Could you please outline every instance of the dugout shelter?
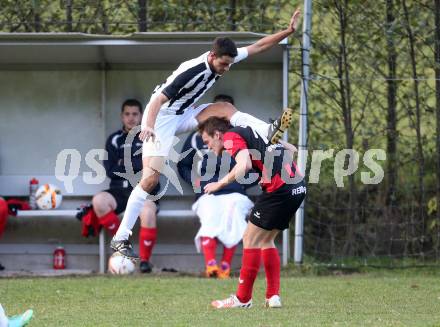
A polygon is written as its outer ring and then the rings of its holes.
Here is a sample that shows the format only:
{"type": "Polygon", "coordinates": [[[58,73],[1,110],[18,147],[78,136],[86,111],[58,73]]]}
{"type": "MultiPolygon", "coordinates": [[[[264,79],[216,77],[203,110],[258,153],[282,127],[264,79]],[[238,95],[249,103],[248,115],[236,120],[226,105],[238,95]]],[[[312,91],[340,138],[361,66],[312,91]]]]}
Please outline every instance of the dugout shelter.
{"type": "MultiPolygon", "coordinates": [[[[146,104],[155,86],[163,81],[181,62],[195,57],[210,49],[213,39],[218,36],[230,36],[239,47],[249,45],[265,35],[240,32],[215,33],[209,32],[156,33],[150,32],[124,36],[92,35],[77,33],[0,33],[0,196],[23,197],[28,196],[30,179],[35,176],[41,183],[53,183],[61,188],[64,198],[60,211],[25,213],[22,217],[10,218],[4,235],[0,240],[0,262],[10,269],[25,269],[24,264],[43,269],[47,263],[50,268],[50,258],[55,244],[63,244],[69,257],[68,267],[105,271],[105,251],[107,246],[101,234],[99,245],[95,239],[81,239],[79,224],[71,214],[80,204],[89,202],[92,196],[108,186],[108,179],[96,184],[97,174],[89,165],[94,160],[93,149],[103,149],[108,135],[120,128],[120,106],[126,98],[135,98],[146,104]],[[78,176],[72,177],[72,187],[68,189],[56,174],[68,175],[72,164],[79,161],[78,176]],[[72,153],[63,172],[55,172],[57,157],[66,149],[72,153]],[[90,178],[96,182],[89,184],[90,178]]],[[[215,94],[224,93],[234,97],[237,108],[267,121],[278,116],[288,104],[288,54],[287,39],[278,46],[235,65],[198,103],[210,102],[215,94]]],[[[191,188],[181,180],[184,192],[183,196],[172,186],[161,202],[161,213],[158,220],[159,237],[153,260],[160,263],[160,254],[169,255],[185,247],[172,245],[188,242],[188,251],[195,252],[192,240],[197,229],[197,222],[189,210],[194,199],[191,188]]],[[[282,249],[284,264],[288,255],[288,233],[285,233],[282,249]]],[[[181,262],[190,262],[191,253],[180,253],[181,262]]]]}

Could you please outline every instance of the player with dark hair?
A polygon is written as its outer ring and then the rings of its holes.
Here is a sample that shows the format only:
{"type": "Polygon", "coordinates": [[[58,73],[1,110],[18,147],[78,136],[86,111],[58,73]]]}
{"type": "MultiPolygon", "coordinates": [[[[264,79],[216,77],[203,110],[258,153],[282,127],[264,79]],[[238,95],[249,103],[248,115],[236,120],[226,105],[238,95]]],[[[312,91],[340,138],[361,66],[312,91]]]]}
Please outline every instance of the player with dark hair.
{"type": "MultiPolygon", "coordinates": [[[[127,137],[129,132],[141,122],[142,114],[142,105],[137,99],[129,99],[124,101],[121,107],[121,115],[122,129],[111,134],[107,139],[105,148],[108,154],[108,159],[103,161],[107,176],[110,178],[110,188],[95,195],[92,200],[92,209],[82,218],[83,222],[88,222],[96,228],[103,227],[113,236],[116,232],[120,223],[118,215],[124,211],[129,197],[133,189],[128,181],[117,174],[126,172],[126,168],[124,164],[124,150],[126,146],[131,146],[131,162],[134,174],[142,170],[142,160],[140,154],[134,154],[142,149],[142,143],[137,137],[129,144],[127,144],[127,137]]],[[[151,272],[152,268],[150,261],[151,254],[156,240],[156,213],[158,210],[158,203],[146,200],[139,213],[141,219],[141,223],[139,237],[139,247],[141,256],[140,271],[146,273],[151,272]]],[[[83,235],[87,237],[90,230],[88,227],[83,229],[83,235]]],[[[159,183],[151,194],[156,194],[160,188],[159,183]]],[[[92,233],[96,234],[97,230],[92,233]]]]}
{"type": "Polygon", "coordinates": [[[232,65],[241,61],[248,57],[265,51],[276,45],[295,31],[299,22],[300,11],[298,9],[293,15],[288,27],[281,31],[263,38],[249,46],[237,48],[235,44],[230,38],[220,37],[215,39],[211,50],[193,59],[184,62],[161,84],[156,87],[146,107],[146,113],[142,119],[140,139],[144,141],[143,150],[143,173],[141,181],[133,190],[128,201],[123,220],[116,234],[111,242],[112,249],[129,258],[137,258],[128,239],[141,209],[144,203],[158,183],[160,174],[173,145],[175,135],[196,129],[197,124],[212,116],[226,117],[233,126],[252,126],[263,137],[269,142],[276,143],[282,135],[283,131],[289,126],[292,119],[292,112],[288,110],[284,112],[280,119],[271,125],[264,122],[248,114],[239,111],[231,104],[224,102],[194,106],[197,102],[232,65]]]}
{"type": "Polygon", "coordinates": [[[232,170],[219,181],[208,184],[204,187],[205,193],[210,194],[218,191],[232,182],[241,180],[247,171],[253,168],[258,172],[263,193],[258,197],[250,214],[248,224],[243,237],[243,251],[242,264],[237,292],[229,298],[212,302],[212,306],[219,309],[224,308],[235,308],[239,307],[248,308],[252,306],[252,289],[262,260],[264,265],[267,284],[265,306],[272,308],[282,307],[279,295],[280,275],[280,259],[274,241],[278,233],[287,228],[292,217],[305,197],[306,189],[303,177],[299,174],[293,161],[293,152],[297,149],[288,143],[269,145],[253,130],[249,127],[235,127],[231,128],[229,122],[220,118],[212,117],[200,124],[199,130],[206,145],[218,155],[225,149],[235,160],[236,164],[232,170]]]}
{"type": "Polygon", "coordinates": [[[221,102],[226,102],[231,104],[234,105],[234,100],[232,96],[224,94],[218,94],[214,97],[213,101],[214,103],[221,102]]]}
{"type": "Polygon", "coordinates": [[[218,58],[223,57],[221,56],[226,56],[234,58],[238,55],[238,52],[235,44],[230,38],[226,37],[219,37],[214,40],[212,50],[211,50],[215,55],[218,58]]]}

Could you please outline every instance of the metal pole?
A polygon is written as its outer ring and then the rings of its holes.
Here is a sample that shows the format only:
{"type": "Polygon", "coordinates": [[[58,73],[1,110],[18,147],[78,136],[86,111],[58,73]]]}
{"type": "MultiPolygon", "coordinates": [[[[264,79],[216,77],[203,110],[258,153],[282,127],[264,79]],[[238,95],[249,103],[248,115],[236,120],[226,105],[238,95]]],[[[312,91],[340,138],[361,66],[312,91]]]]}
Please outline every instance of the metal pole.
{"type": "Polygon", "coordinates": [[[106,116],[107,94],[107,66],[105,54],[104,50],[103,46],[99,47],[100,62],[101,78],[101,99],[100,116],[103,136],[105,141],[107,137],[106,126],[106,116]]]}
{"type": "MultiPolygon", "coordinates": [[[[283,88],[283,100],[282,98],[283,105],[283,109],[288,107],[288,98],[289,64],[289,51],[287,43],[283,50],[283,70],[282,74],[283,74],[282,78],[283,88]]],[[[288,264],[288,260],[290,257],[290,234],[289,229],[283,230],[282,257],[282,265],[285,266],[288,264]]],[[[285,141],[288,141],[288,135],[286,130],[283,137],[285,141]]]]}
{"type": "MultiPolygon", "coordinates": [[[[309,75],[309,65],[310,43],[311,29],[312,7],[312,0],[304,0],[303,38],[302,59],[302,76],[301,89],[300,110],[299,133],[299,139],[298,168],[305,177],[305,173],[307,158],[307,119],[308,107],[307,98],[309,75]]],[[[297,264],[301,264],[303,259],[303,247],[304,201],[296,213],[295,226],[295,245],[294,262],[297,264]]]]}
{"type": "Polygon", "coordinates": [[[105,273],[105,268],[106,270],[105,264],[106,254],[105,247],[105,233],[104,228],[101,228],[101,230],[99,234],[99,271],[101,274],[105,273]]]}
{"type": "MultiPolygon", "coordinates": [[[[104,141],[106,137],[106,117],[107,85],[107,69],[104,48],[100,46],[101,72],[101,104],[100,113],[102,122],[102,126],[104,137],[104,141]]],[[[102,227],[99,236],[99,271],[102,275],[106,270],[106,244],[105,233],[102,227]]]]}

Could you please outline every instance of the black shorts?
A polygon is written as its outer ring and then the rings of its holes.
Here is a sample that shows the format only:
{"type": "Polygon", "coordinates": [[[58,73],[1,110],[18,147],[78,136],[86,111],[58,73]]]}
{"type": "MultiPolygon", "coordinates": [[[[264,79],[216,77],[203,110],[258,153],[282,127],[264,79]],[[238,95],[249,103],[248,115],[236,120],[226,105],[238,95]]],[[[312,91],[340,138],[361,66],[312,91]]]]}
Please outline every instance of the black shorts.
{"type": "Polygon", "coordinates": [[[272,230],[274,229],[283,230],[288,228],[291,219],[300,206],[306,195],[306,189],[305,182],[302,181],[296,184],[286,184],[275,191],[270,193],[264,192],[258,197],[250,214],[249,221],[255,225],[266,230],[272,230]]]}
{"type": "MultiPolygon", "coordinates": [[[[127,188],[121,187],[114,187],[103,191],[109,193],[115,198],[117,204],[116,211],[115,209],[116,214],[119,214],[125,211],[128,200],[129,197],[133,189],[134,188],[128,187],[127,188]]],[[[151,193],[152,195],[156,195],[159,193],[160,189],[160,185],[159,183],[151,193]]],[[[155,203],[157,208],[157,213],[159,210],[159,203],[158,199],[155,203]]]]}

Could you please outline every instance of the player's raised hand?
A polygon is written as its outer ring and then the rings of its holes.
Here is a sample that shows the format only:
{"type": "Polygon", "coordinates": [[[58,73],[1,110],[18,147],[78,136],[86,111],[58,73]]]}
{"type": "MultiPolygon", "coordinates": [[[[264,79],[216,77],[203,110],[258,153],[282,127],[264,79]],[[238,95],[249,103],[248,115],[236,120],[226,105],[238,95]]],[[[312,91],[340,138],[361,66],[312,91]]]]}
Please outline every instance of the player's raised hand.
{"type": "Polygon", "coordinates": [[[292,32],[296,31],[300,21],[301,13],[300,8],[297,8],[292,16],[291,21],[290,19],[289,27],[292,32]]]}
{"type": "Polygon", "coordinates": [[[147,141],[151,138],[154,143],[155,137],[155,133],[153,129],[153,128],[147,126],[140,132],[139,137],[142,141],[147,141]]]}

